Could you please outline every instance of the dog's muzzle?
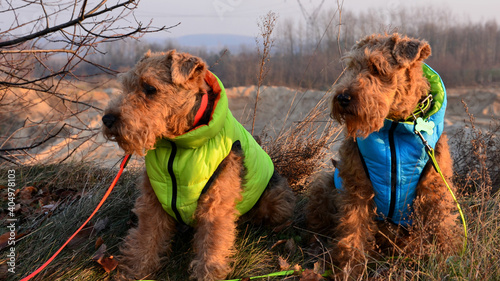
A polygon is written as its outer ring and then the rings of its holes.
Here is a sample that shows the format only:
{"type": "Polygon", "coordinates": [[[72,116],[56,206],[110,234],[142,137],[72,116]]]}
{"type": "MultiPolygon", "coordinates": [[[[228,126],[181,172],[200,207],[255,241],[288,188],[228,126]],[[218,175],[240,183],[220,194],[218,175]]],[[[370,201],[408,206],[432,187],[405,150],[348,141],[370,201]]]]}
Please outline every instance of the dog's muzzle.
{"type": "Polygon", "coordinates": [[[115,116],[111,114],[107,114],[102,117],[102,121],[107,128],[110,129],[111,129],[113,125],[116,121],[117,120],[116,116],[115,116]]]}
{"type": "Polygon", "coordinates": [[[345,108],[346,107],[350,104],[351,100],[351,96],[350,96],[348,91],[343,91],[343,92],[336,96],[336,98],[338,102],[341,106],[345,108]]]}

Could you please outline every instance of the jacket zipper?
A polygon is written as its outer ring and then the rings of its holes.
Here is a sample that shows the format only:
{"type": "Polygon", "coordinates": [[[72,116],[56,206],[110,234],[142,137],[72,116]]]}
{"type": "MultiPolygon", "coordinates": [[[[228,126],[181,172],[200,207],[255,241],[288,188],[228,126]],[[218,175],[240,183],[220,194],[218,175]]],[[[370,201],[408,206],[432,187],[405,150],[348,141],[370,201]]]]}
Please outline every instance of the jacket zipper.
{"type": "Polygon", "coordinates": [[[392,221],[395,209],[397,193],[396,191],[397,183],[397,163],[395,143],[394,136],[394,132],[397,127],[399,123],[397,122],[393,122],[389,130],[389,141],[391,157],[391,189],[390,206],[389,210],[388,215],[387,217],[392,221]]]}
{"type": "Polygon", "coordinates": [[[172,149],[168,162],[168,172],[170,176],[172,183],[172,192],[171,207],[176,217],[177,221],[183,224],[185,224],[183,221],[181,216],[178,210],[176,205],[177,203],[177,183],[173,168],[173,165],[174,161],[177,151],[177,147],[175,143],[171,141],[169,141],[171,145],[172,149]]]}

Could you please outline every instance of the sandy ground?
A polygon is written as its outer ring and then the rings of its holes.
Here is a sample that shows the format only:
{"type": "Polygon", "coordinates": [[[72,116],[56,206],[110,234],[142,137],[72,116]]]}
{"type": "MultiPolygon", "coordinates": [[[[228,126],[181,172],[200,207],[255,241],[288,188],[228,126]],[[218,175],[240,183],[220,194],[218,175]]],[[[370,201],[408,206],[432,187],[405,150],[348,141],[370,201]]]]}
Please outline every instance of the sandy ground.
{"type": "Polygon", "coordinates": [[[493,118],[500,119],[500,89],[496,88],[464,88],[462,89],[452,89],[448,90],[448,105],[446,118],[447,122],[447,130],[451,133],[464,126],[470,124],[466,109],[472,114],[475,120],[475,124],[481,128],[488,129],[491,123],[493,118]]]}
{"type": "MultiPolygon", "coordinates": [[[[330,93],[319,91],[313,91],[295,90],[283,87],[262,87],[260,93],[254,131],[254,135],[258,135],[264,132],[268,135],[275,136],[281,130],[301,121],[321,100],[326,101],[330,93]]],[[[26,159],[26,163],[59,161],[67,156],[67,151],[79,147],[69,159],[77,161],[81,159],[99,162],[107,166],[116,165],[123,153],[115,143],[107,143],[100,133],[90,141],[82,143],[80,139],[86,135],[90,135],[100,132],[102,112],[93,109],[86,112],[78,118],[74,117],[65,120],[66,123],[80,127],[85,124],[89,131],[79,135],[71,135],[71,129],[67,129],[74,140],[59,140],[37,151],[37,155],[26,159]]],[[[468,110],[475,118],[476,126],[486,129],[490,126],[492,118],[500,118],[500,89],[490,88],[464,88],[460,89],[448,89],[448,105],[445,129],[451,138],[465,126],[470,123],[463,104],[467,104],[468,110]]],[[[227,89],[230,108],[234,116],[251,132],[257,87],[250,87],[238,87],[227,89]]],[[[99,108],[105,108],[109,100],[119,92],[112,88],[99,91],[95,91],[91,93],[90,103],[99,108]]],[[[27,112],[29,118],[35,122],[47,117],[47,105],[40,105],[27,112]]],[[[139,157],[135,157],[131,165],[140,165],[142,161],[139,157]]],[[[327,110],[327,105],[321,104],[321,110],[327,110]]],[[[332,150],[336,149],[335,145],[332,150]]]]}

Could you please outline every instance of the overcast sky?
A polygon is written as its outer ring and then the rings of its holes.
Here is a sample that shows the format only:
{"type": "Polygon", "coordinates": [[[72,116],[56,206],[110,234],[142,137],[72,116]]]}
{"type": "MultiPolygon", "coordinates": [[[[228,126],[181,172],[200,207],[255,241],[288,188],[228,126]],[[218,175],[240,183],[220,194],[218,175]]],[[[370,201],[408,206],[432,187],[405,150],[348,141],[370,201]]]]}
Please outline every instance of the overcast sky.
{"type": "MultiPolygon", "coordinates": [[[[259,18],[271,10],[278,14],[280,23],[288,18],[297,21],[304,21],[304,16],[297,0],[169,0],[141,0],[135,14],[138,19],[146,24],[152,18],[154,26],[171,26],[181,22],[179,26],[171,29],[170,33],[154,34],[155,37],[169,38],[195,34],[207,34],[216,33],[245,35],[255,37],[258,33],[259,29],[257,25],[259,18]]],[[[348,10],[355,13],[368,11],[374,9],[384,12],[396,11],[402,8],[409,8],[423,6],[436,7],[441,10],[449,8],[458,19],[470,20],[474,22],[495,19],[500,24],[500,0],[416,0],[412,1],[404,0],[338,0],[342,2],[343,10],[348,10]]],[[[23,21],[35,19],[43,16],[43,12],[39,5],[32,5],[18,14],[19,19],[23,21]]],[[[3,13],[0,17],[0,30],[6,30],[13,22],[13,13],[3,13]]],[[[300,0],[305,11],[311,14],[323,0],[300,0]]],[[[324,0],[321,10],[329,10],[337,7],[337,0],[324,0]]],[[[4,0],[0,0],[0,9],[4,10],[10,8],[4,0]]],[[[59,16],[56,21],[60,22],[66,20],[63,16],[59,16]]],[[[108,0],[107,5],[113,5],[117,0],[108,0]]],[[[13,5],[20,5],[24,2],[15,0],[13,5]]],[[[46,0],[42,3],[55,2],[60,0],[46,0]]],[[[102,0],[90,0],[91,4],[102,0]]],[[[25,30],[32,31],[28,26],[25,30]]],[[[58,7],[52,5],[53,10],[58,7]]]]}
{"type": "MultiPolygon", "coordinates": [[[[169,26],[180,22],[181,25],[171,30],[170,34],[164,36],[169,37],[177,37],[185,35],[214,33],[235,34],[254,36],[258,34],[257,20],[271,10],[277,13],[280,21],[289,18],[302,21],[304,18],[297,0],[198,0],[176,1],[154,0],[142,0],[136,13],[139,18],[144,21],[149,18],[153,18],[154,24],[158,26],[169,26]]],[[[456,17],[468,19],[474,22],[495,19],[500,24],[500,0],[439,0],[429,1],[425,0],[419,1],[389,0],[343,0],[343,9],[354,12],[365,11],[376,9],[389,12],[404,7],[432,6],[442,9],[450,9],[456,17]]],[[[323,0],[300,0],[304,8],[310,14],[323,0]]],[[[322,9],[337,8],[337,0],[325,0],[322,9]]]]}

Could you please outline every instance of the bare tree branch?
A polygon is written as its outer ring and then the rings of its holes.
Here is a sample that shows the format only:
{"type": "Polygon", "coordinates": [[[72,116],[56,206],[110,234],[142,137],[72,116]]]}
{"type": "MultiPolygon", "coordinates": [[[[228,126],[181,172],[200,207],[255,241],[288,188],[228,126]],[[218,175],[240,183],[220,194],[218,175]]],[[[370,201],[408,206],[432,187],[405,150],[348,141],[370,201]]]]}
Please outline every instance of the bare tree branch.
{"type": "Polygon", "coordinates": [[[45,143],[51,139],[55,137],[65,128],[67,124],[65,124],[54,134],[50,135],[43,140],[37,143],[33,144],[29,146],[13,148],[4,148],[0,149],[0,152],[16,151],[23,150],[29,150],[40,146],[45,143]]]}
{"type": "Polygon", "coordinates": [[[53,32],[59,31],[65,28],[70,27],[82,22],[85,19],[95,17],[105,13],[107,13],[121,7],[123,7],[134,2],[135,1],[131,0],[121,3],[115,5],[105,9],[98,12],[96,11],[108,0],[104,0],[88,13],[78,17],[77,19],[72,20],[65,23],[50,27],[35,33],[12,40],[8,41],[0,42],[0,47],[5,47],[14,45],[22,43],[33,39],[38,38],[53,32]]]}
{"type": "Polygon", "coordinates": [[[24,53],[67,53],[76,54],[77,52],[73,50],[59,49],[53,49],[49,50],[0,50],[0,54],[5,54],[24,53]]]}
{"type": "Polygon", "coordinates": [[[106,95],[102,82],[110,79],[105,76],[118,73],[109,66],[110,62],[98,63],[95,54],[103,54],[103,47],[108,43],[129,38],[138,39],[148,33],[165,31],[178,25],[153,27],[151,22],[143,24],[135,19],[134,12],[139,2],[130,0],[116,0],[111,6],[107,6],[108,0],[101,0],[89,7],[91,0],[70,0],[66,1],[50,0],[24,1],[19,7],[15,1],[6,0],[0,9],[0,15],[9,13],[14,17],[9,27],[0,31],[0,125],[0,164],[5,161],[18,164],[34,163],[34,161],[64,161],[83,149],[95,149],[99,142],[95,141],[101,125],[99,116],[104,106],[102,97],[106,95]],[[41,15],[35,15],[30,19],[26,19],[26,8],[36,5],[41,15]],[[135,20],[125,26],[120,24],[129,17],[135,20]],[[71,19],[61,21],[68,13],[71,19]]]}

